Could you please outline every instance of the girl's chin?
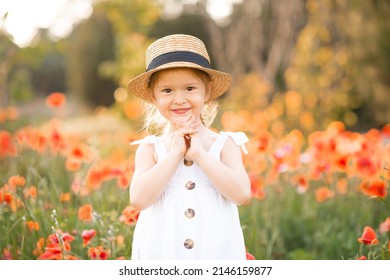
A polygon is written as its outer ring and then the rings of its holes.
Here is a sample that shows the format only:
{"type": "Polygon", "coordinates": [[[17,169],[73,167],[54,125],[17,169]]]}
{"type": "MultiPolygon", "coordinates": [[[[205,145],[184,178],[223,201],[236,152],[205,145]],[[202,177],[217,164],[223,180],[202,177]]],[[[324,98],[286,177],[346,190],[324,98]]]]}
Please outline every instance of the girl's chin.
{"type": "Polygon", "coordinates": [[[191,113],[187,113],[189,114],[177,115],[172,117],[171,120],[173,122],[185,122],[189,121],[192,116],[192,114],[191,113]]]}

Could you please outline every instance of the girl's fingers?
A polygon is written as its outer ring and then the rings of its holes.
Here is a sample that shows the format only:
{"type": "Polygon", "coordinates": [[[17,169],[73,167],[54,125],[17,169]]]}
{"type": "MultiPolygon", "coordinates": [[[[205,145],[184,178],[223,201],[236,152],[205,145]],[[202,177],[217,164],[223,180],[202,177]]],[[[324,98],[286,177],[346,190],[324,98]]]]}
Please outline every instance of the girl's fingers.
{"type": "Polygon", "coordinates": [[[196,129],[199,125],[203,124],[199,121],[195,121],[195,117],[194,115],[190,115],[192,116],[186,121],[178,121],[174,124],[177,130],[178,129],[196,129]]]}
{"type": "Polygon", "coordinates": [[[184,135],[188,135],[190,136],[199,132],[198,131],[197,129],[191,129],[193,128],[184,130],[181,132],[184,137],[184,135]]]}
{"type": "Polygon", "coordinates": [[[180,137],[181,138],[186,136],[187,137],[191,138],[191,136],[199,132],[198,131],[197,129],[179,129],[181,130],[177,130],[172,136],[172,138],[180,137]]]}
{"type": "Polygon", "coordinates": [[[186,134],[190,134],[190,135],[198,132],[198,128],[197,127],[193,127],[192,125],[188,126],[187,128],[187,126],[177,130],[177,133],[182,136],[184,136],[186,134]]]}

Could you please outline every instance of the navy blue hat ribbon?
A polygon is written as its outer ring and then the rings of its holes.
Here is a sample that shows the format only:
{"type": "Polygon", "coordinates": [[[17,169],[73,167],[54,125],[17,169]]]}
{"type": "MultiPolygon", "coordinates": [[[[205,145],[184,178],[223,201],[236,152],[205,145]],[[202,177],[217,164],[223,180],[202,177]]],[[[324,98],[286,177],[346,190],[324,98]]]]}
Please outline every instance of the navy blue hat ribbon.
{"type": "Polygon", "coordinates": [[[167,63],[174,62],[189,62],[197,64],[205,68],[210,68],[210,64],[208,60],[204,57],[196,53],[184,51],[174,51],[176,52],[165,53],[158,56],[153,59],[148,66],[146,70],[147,72],[167,63]]]}

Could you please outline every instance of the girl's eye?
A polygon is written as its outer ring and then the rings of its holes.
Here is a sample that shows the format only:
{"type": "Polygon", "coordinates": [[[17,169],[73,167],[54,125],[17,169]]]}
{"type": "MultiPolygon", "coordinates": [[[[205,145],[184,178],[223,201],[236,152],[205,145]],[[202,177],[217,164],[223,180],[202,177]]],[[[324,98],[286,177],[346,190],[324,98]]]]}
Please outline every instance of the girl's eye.
{"type": "Polygon", "coordinates": [[[195,89],[195,87],[187,87],[187,91],[194,91],[195,89]]]}
{"type": "Polygon", "coordinates": [[[163,89],[162,92],[168,94],[172,92],[172,90],[170,89],[163,89]]]}

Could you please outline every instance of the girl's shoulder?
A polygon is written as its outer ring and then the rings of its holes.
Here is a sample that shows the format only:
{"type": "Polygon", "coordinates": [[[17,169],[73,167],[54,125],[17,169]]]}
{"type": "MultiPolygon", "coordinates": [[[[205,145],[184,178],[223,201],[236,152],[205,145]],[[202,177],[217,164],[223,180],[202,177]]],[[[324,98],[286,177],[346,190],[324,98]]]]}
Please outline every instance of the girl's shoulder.
{"type": "Polygon", "coordinates": [[[155,163],[156,161],[157,163],[158,154],[157,154],[161,149],[161,144],[158,143],[161,142],[160,137],[159,137],[155,135],[148,135],[144,137],[144,138],[130,142],[129,145],[139,145],[137,149],[136,156],[136,157],[145,158],[152,157],[155,163]]]}
{"type": "Polygon", "coordinates": [[[133,145],[148,144],[155,144],[158,138],[156,135],[148,135],[144,137],[144,138],[130,142],[129,145],[133,145]]]}
{"type": "Polygon", "coordinates": [[[241,147],[242,151],[246,154],[248,154],[248,152],[245,146],[245,143],[249,142],[249,140],[245,133],[243,132],[219,131],[218,136],[215,141],[218,146],[220,146],[220,149],[229,149],[232,147],[237,146],[241,147]]]}
{"type": "Polygon", "coordinates": [[[245,143],[249,141],[249,139],[244,132],[240,131],[236,132],[226,131],[222,131],[221,130],[220,135],[223,135],[227,137],[231,137],[234,141],[234,142],[239,143],[245,143]]]}

